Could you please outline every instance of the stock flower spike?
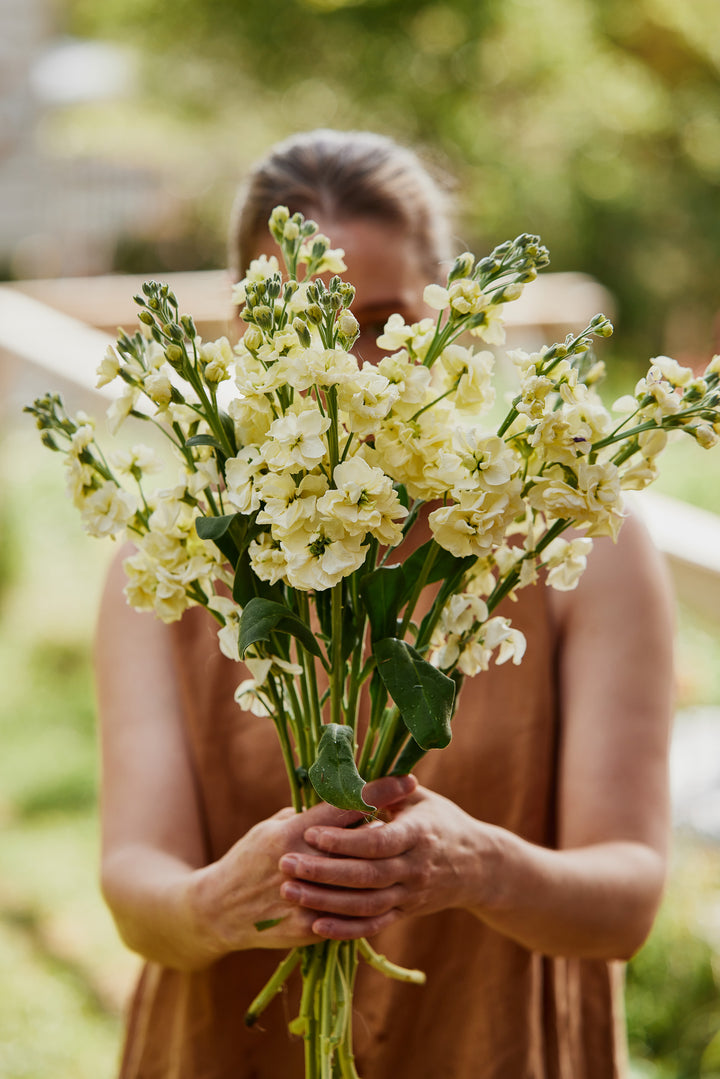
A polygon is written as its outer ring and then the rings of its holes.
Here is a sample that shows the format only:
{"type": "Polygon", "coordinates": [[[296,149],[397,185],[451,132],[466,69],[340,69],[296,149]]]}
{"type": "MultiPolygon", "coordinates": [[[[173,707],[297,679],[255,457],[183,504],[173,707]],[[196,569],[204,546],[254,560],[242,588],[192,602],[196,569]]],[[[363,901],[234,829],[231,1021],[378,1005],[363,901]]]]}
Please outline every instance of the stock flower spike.
{"type": "MultiPolygon", "coordinates": [[[[235,697],[240,706],[274,722],[279,734],[293,805],[298,812],[324,798],[343,808],[372,812],[361,798],[365,780],[409,771],[428,749],[448,744],[458,689],[492,662],[521,662],[526,642],[498,605],[541,577],[556,590],[573,589],[583,571],[595,536],[616,536],[624,518],[622,491],[644,488],[657,475],[656,460],[672,431],[684,431],[706,449],[720,441],[720,357],[713,358],[702,379],[667,357],[657,357],[634,391],[608,412],[593,389],[602,369],[592,355],[592,342],[613,332],[609,320],[598,314],[583,332],[532,354],[511,352],[520,385],[498,429],[489,431],[486,417],[494,402],[493,353],[470,344],[467,333],[491,345],[503,341],[502,311],[550,260],[536,236],[522,235],[479,260],[466,251],[454,262],[446,286],[428,285],[424,300],[438,315],[408,326],[394,313],[377,342],[387,354],[376,367],[359,361],[351,350],[359,329],[350,309],[355,290],[338,276],[346,266],[312,222],[277,206],[268,223],[282,256],[256,259],[233,293],[247,328],[234,349],[226,339],[204,343],[167,285],[148,281],[136,298],[143,331],[122,334],[99,362],[98,387],[120,379],[124,390],[107,411],[112,435],[131,417],[162,432],[172,477],[151,490],[146,477],[158,469],[157,454],[140,444],[106,458],[87,415],[68,416],[58,395],[48,394],[30,406],[46,446],[65,455],[68,491],[90,535],[133,540],[137,551],[125,560],[127,602],[171,623],[190,606],[203,605],[218,624],[218,646],[229,659],[245,663],[235,697]],[[359,702],[370,687],[368,732],[357,750],[359,702]],[[424,513],[433,538],[418,547],[416,525],[424,513]],[[317,275],[335,273],[327,286],[317,275]],[[219,386],[235,389],[219,399],[219,386]],[[321,695],[318,673],[329,686],[321,695]]],[[[304,1037],[307,1079],[356,1077],[351,1040],[352,982],[359,955],[389,976],[420,982],[423,974],[398,968],[363,942],[328,942],[292,951],[247,1011],[251,1024],[298,964],[304,981],[300,1014],[290,1028],[304,1037]]]]}

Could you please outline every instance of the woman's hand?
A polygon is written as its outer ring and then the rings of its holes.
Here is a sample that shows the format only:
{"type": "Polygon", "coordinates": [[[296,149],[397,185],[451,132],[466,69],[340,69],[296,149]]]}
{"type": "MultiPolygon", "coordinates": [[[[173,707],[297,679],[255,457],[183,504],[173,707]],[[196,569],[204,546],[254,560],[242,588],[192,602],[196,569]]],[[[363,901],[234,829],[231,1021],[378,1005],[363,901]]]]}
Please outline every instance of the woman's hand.
{"type": "MultiPolygon", "coordinates": [[[[483,894],[491,892],[496,849],[495,830],[470,817],[450,800],[418,786],[401,801],[393,802],[385,822],[376,821],[355,829],[334,826],[327,822],[314,822],[304,830],[305,849],[290,850],[280,858],[280,868],[289,879],[279,888],[283,899],[296,903],[308,916],[313,933],[333,939],[353,939],[374,934],[402,916],[431,913],[451,907],[475,907],[483,894]]],[[[381,800],[378,793],[387,779],[369,784],[363,797],[376,804],[381,800]]]]}
{"type": "MultiPolygon", "coordinates": [[[[250,829],[220,860],[195,873],[191,889],[191,902],[196,922],[208,936],[208,951],[217,957],[232,951],[249,948],[282,948],[317,943],[318,937],[328,935],[317,927],[326,894],[322,888],[317,891],[321,906],[314,910],[311,903],[298,903],[285,889],[290,886],[285,866],[295,859],[301,863],[314,858],[326,864],[326,871],[345,862],[331,855],[317,856],[306,835],[360,836],[377,830],[373,827],[348,828],[363,820],[361,813],[344,811],[323,803],[301,814],[286,808],[250,829]]],[[[379,780],[368,789],[374,804],[387,811],[415,790],[416,782],[411,776],[379,780]]],[[[363,936],[367,919],[360,919],[352,936],[363,936]]]]}

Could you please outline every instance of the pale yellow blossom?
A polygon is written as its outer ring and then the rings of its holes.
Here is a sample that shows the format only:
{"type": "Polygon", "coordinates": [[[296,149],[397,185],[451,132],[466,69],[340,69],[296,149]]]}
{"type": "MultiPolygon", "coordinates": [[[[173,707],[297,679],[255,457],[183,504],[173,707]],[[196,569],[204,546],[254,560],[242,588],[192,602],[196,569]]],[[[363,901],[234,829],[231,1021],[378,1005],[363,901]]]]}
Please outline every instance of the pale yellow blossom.
{"type": "Polygon", "coordinates": [[[272,423],[269,429],[266,440],[261,447],[261,453],[268,467],[276,471],[296,471],[300,469],[312,470],[326,455],[326,446],[322,436],[330,426],[330,419],[322,414],[316,406],[309,404],[299,411],[289,411],[272,423]]]}
{"type": "Polygon", "coordinates": [[[587,565],[587,559],[592,549],[592,540],[587,537],[576,537],[569,541],[558,537],[547,546],[543,555],[548,568],[547,582],[550,586],[559,591],[567,591],[575,589],[579,580],[587,565]]]}
{"type": "Polygon", "coordinates": [[[512,480],[499,489],[483,491],[479,496],[473,492],[462,492],[457,503],[432,511],[429,516],[429,523],[435,539],[442,547],[458,557],[474,556],[480,557],[488,553],[492,547],[502,542],[507,528],[522,509],[520,495],[521,485],[518,480],[512,480]]]}
{"type": "Polygon", "coordinates": [[[413,328],[406,324],[400,314],[395,313],[391,315],[385,325],[383,333],[377,339],[378,347],[385,350],[389,353],[403,349],[411,339],[413,335],[413,328]]]}
{"type": "Polygon", "coordinates": [[[96,388],[100,388],[108,384],[114,380],[118,374],[120,369],[120,360],[113,346],[109,345],[97,370],[97,377],[96,388]]]}
{"type": "Polygon", "coordinates": [[[348,534],[363,536],[370,533],[383,544],[394,547],[402,538],[402,522],[409,512],[400,502],[391,480],[381,469],[372,467],[359,457],[352,457],[336,467],[333,473],[334,489],[327,491],[317,503],[317,510],[325,518],[335,518],[341,521],[348,534]]]}
{"type": "Polygon", "coordinates": [[[83,503],[81,510],[83,526],[88,534],[95,537],[116,536],[123,532],[126,526],[137,510],[137,498],[108,480],[99,488],[88,494],[83,503]]]}
{"type": "Polygon", "coordinates": [[[283,539],[282,546],[287,558],[286,579],[291,586],[303,590],[322,590],[332,587],[342,579],[360,568],[365,559],[367,548],[359,535],[348,535],[342,523],[336,518],[326,519],[311,531],[305,528],[298,528],[283,539]]]}

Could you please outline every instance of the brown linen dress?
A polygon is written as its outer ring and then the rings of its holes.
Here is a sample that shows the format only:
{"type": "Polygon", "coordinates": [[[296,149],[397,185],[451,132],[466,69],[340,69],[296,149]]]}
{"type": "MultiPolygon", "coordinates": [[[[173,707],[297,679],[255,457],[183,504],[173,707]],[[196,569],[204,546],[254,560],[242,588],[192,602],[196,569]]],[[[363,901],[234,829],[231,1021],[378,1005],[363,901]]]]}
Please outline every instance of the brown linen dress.
{"type": "MultiPolygon", "coordinates": [[[[549,958],[530,952],[461,910],[402,920],[372,940],[375,947],[396,962],[427,971],[424,988],[391,981],[361,963],[355,998],[354,1028],[357,1066],[362,1079],[618,1079],[626,1073],[621,964],[549,958]]],[[[553,846],[557,757],[561,735],[556,698],[556,642],[545,587],[527,587],[511,610],[514,625],[526,632],[529,647],[520,668],[508,664],[466,681],[448,749],[431,752],[415,771],[422,783],[451,799],[475,817],[502,826],[535,843],[553,846]]],[[[282,953],[262,949],[231,954],[202,972],[184,973],[146,963],[132,1002],[120,1079],[303,1079],[303,1041],[288,1034],[285,1024],[296,1014],[299,977],[270,1006],[253,1029],[245,1028],[242,1013],[278,964],[282,953]]],[[[208,862],[217,859],[256,822],[269,816],[289,802],[280,754],[271,722],[240,711],[232,698],[242,672],[218,652],[213,623],[197,608],[172,627],[178,677],[183,692],[187,738],[196,778],[198,803],[206,839],[208,862]]]]}

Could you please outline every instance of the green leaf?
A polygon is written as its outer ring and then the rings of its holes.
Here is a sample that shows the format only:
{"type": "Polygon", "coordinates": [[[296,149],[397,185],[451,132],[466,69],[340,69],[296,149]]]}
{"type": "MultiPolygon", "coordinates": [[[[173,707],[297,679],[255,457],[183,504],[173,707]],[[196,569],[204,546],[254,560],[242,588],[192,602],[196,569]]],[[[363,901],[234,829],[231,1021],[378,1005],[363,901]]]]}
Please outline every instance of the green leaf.
{"type": "MultiPolygon", "coordinates": [[[[381,567],[366,575],[361,581],[360,589],[371,625],[373,642],[396,634],[399,612],[410,598],[415,584],[421,572],[434,541],[430,540],[408,557],[404,563],[381,567]]],[[[449,579],[458,580],[469,566],[475,561],[475,557],[459,558],[436,545],[432,564],[425,584],[431,584],[449,579]]]]}
{"type": "Polygon", "coordinates": [[[273,630],[290,634],[300,641],[306,650],[317,656],[321,655],[320,648],[310,627],[285,605],[262,597],[257,597],[250,600],[243,610],[239,626],[239,651],[242,656],[252,644],[262,640],[268,640],[273,630]]]}
{"type": "Polygon", "coordinates": [[[261,920],[254,923],[254,928],[259,932],[265,931],[281,923],[286,916],[261,920]]]}
{"type": "Polygon", "coordinates": [[[187,447],[202,446],[211,446],[225,456],[224,450],[221,444],[214,436],[204,433],[193,436],[186,440],[185,444],[187,447]]]}
{"type": "Polygon", "coordinates": [[[364,577],[361,582],[360,590],[370,621],[373,641],[393,636],[397,630],[398,613],[406,591],[406,581],[403,565],[393,565],[379,568],[364,577]]]}
{"type": "Polygon", "coordinates": [[[236,565],[232,594],[234,601],[244,608],[254,597],[260,597],[280,603],[283,596],[282,585],[278,583],[272,585],[258,578],[251,567],[247,546],[241,552],[236,565]]]}
{"type": "MultiPolygon", "coordinates": [[[[427,578],[426,584],[431,584],[449,577],[466,569],[476,561],[475,555],[461,558],[452,554],[443,548],[437,547],[431,568],[427,578]]],[[[402,602],[409,600],[412,589],[422,569],[431,546],[435,541],[429,540],[409,556],[401,566],[405,582],[405,591],[402,602]]]]}
{"type": "Polygon", "coordinates": [[[406,775],[410,773],[415,765],[425,756],[426,751],[418,743],[415,739],[411,737],[406,744],[399,756],[391,772],[391,775],[406,775]]]}
{"type": "Polygon", "coordinates": [[[406,726],[422,749],[443,748],[448,744],[451,738],[450,722],[452,717],[455,693],[455,683],[425,660],[417,651],[404,641],[394,638],[386,638],[375,643],[373,649],[379,673],[390,695],[399,709],[406,726]]]}
{"type": "Polygon", "coordinates": [[[309,770],[309,776],[315,790],[324,801],[341,809],[356,810],[363,812],[373,811],[377,808],[363,801],[362,794],[365,782],[358,773],[353,754],[353,729],[349,726],[331,723],[325,726],[320,740],[317,757],[309,770]]]}
{"type": "Polygon", "coordinates": [[[240,512],[228,515],[199,517],[195,521],[196,532],[200,538],[214,542],[226,559],[235,567],[242,547],[246,529],[240,512]]]}

